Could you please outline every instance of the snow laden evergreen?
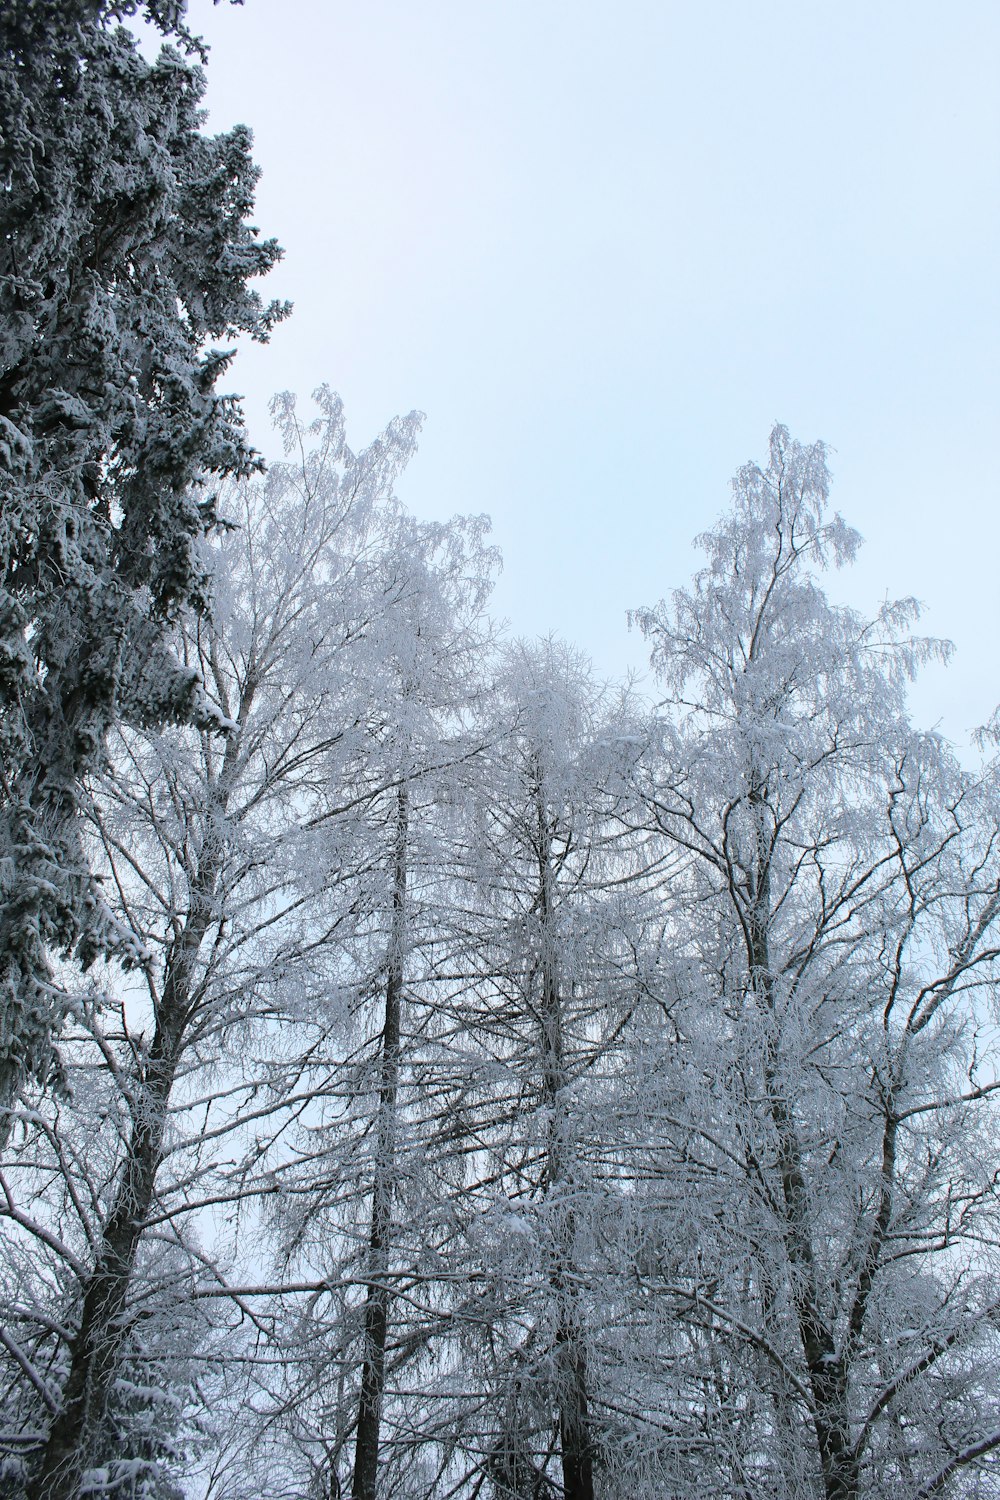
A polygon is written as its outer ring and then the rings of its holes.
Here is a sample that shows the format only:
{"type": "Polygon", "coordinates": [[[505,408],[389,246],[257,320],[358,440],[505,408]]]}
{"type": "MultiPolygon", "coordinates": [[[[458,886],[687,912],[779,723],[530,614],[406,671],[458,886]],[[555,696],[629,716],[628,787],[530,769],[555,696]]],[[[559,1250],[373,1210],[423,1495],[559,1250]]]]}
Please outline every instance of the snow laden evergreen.
{"type": "MultiPolygon", "coordinates": [[[[150,66],[117,19],[141,7],[72,0],[9,0],[0,11],[0,179],[3,185],[0,249],[0,482],[2,489],[0,628],[0,1105],[9,1104],[21,1080],[50,1074],[61,1006],[46,954],[75,951],[83,962],[129,938],[116,925],[89,870],[80,839],[81,783],[98,767],[108,731],[118,721],[153,724],[207,714],[193,671],[180,665],[164,645],[163,622],[182,605],[202,602],[204,582],[195,544],[213,518],[212,475],[246,473],[254,465],[236,401],[216,390],[230,355],[212,346],[244,332],[263,340],[286,308],[264,304],[247,283],[272,267],[280,252],[248,223],[256,175],[245,127],[211,138],[200,131],[203,74],[171,46],[150,66]]],[[[190,51],[181,2],[140,8],[190,51]]]]}
{"type": "Polygon", "coordinates": [[[830,509],[825,451],[774,429],[765,462],[739,471],[729,512],[701,540],[706,562],[689,587],[637,616],[651,646],[658,702],[601,683],[568,645],[503,641],[484,613],[495,562],[481,517],[426,524],[407,516],[392,491],[415,442],[417,418],[395,422],[363,452],[348,449],[339,401],[322,390],[317,420],[303,423],[289,397],[275,403],[287,459],[223,490],[227,527],[201,554],[213,577],[213,612],[173,622],[163,644],[206,685],[203,723],[117,725],[89,785],[83,844],[134,962],[105,954],[84,977],[67,965],[62,1094],[26,1078],[0,1158],[0,1495],[24,1500],[697,1500],[995,1500],[1000,1493],[1000,1198],[997,1175],[1000,781],[996,764],[966,771],[941,739],[910,724],[904,695],[911,674],[942,648],[919,637],[913,601],[887,604],[869,619],[828,599],[821,575],[855,555],[859,537],[830,509]]]}

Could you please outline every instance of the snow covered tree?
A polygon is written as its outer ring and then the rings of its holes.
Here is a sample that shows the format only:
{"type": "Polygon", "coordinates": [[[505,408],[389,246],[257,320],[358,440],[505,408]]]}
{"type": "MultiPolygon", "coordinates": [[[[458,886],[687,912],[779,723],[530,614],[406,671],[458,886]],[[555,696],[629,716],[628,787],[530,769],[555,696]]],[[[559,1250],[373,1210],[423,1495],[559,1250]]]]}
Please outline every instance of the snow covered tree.
{"type": "Polygon", "coordinates": [[[556,1495],[585,1500],[627,1483],[608,1435],[617,1425],[607,1402],[617,1376],[608,1362],[607,1313],[620,1302],[619,1269],[604,1255],[604,1228],[617,1216],[617,1182],[608,1151],[615,1057],[641,992],[652,911],[645,841],[631,834],[628,819],[644,727],[627,694],[595,685],[588,664],[570,649],[552,641],[512,647],[497,666],[488,750],[472,788],[459,923],[452,939],[451,973],[465,975],[452,1001],[454,1024],[466,1029],[466,1079],[456,1101],[463,1124],[454,1146],[463,1153],[466,1233],[480,1291],[455,1312],[468,1397],[454,1401],[453,1425],[470,1495],[486,1484],[499,1500],[556,1495]]]}
{"type": "Polygon", "coordinates": [[[108,729],[121,720],[147,725],[211,714],[192,669],[181,667],[164,645],[164,622],[187,602],[202,602],[204,581],[195,546],[214,516],[209,476],[247,472],[253,465],[237,401],[216,390],[230,356],[210,344],[244,333],[264,340],[286,306],[263,303],[247,282],[271,268],[280,252],[248,223],[256,174],[245,127],[212,138],[200,132],[201,71],[168,46],[151,66],[117,19],[140,9],[190,50],[182,1],[12,0],[0,10],[0,176],[4,182],[0,243],[0,476],[4,520],[0,545],[0,1108],[9,1105],[21,1080],[49,1076],[60,1007],[46,953],[76,951],[82,962],[126,939],[110,922],[81,847],[78,811],[82,780],[98,766],[108,729]]]}
{"type": "MultiPolygon", "coordinates": [[[[253,1205],[267,1190],[252,1124],[263,1115],[265,1133],[292,1104],[266,1094],[272,1058],[262,1063],[249,1042],[258,1035],[271,1053],[282,1020],[327,1002],[337,964],[331,933],[352,928],[351,862],[323,879],[314,862],[332,851],[320,828],[307,829],[313,799],[339,784],[358,753],[371,695],[369,636],[381,605],[373,563],[381,527],[396,522],[391,483],[412,449],[416,420],[398,422],[358,456],[346,449],[340,403],[323,392],[313,454],[237,491],[225,510],[230,528],[216,549],[213,619],[185,623],[174,638],[184,660],[200,672],[226,730],[123,731],[110,745],[112,766],[94,786],[90,814],[112,907],[143,957],[131,983],[112,978],[121,1004],[96,998],[76,1007],[78,1023],[66,1046],[72,1100],[19,1111],[5,1183],[45,1185],[31,1212],[16,1212],[16,1191],[8,1197],[9,1226],[18,1255],[30,1244],[61,1293],[46,1310],[42,1292],[15,1319],[34,1355],[17,1368],[32,1397],[34,1443],[26,1494],[34,1500],[70,1500],[94,1486],[165,1483],[172,1464],[153,1462],[133,1408],[136,1393],[150,1392],[184,1361],[197,1372],[197,1332],[212,1345],[211,1326],[193,1316],[199,1290],[219,1291],[219,1229],[207,1254],[198,1244],[204,1202],[229,1204],[242,1221],[254,1219],[253,1205]],[[162,1366],[148,1333],[158,1323],[171,1354],[162,1366]],[[87,1150],[74,1139],[74,1127],[94,1132],[87,1150]]],[[[150,1416],[149,1437],[169,1438],[169,1400],[150,1416]]],[[[304,436],[285,404],[286,437],[304,436]]]]}
{"type": "MultiPolygon", "coordinates": [[[[279,1192],[273,1212],[282,1275],[323,1288],[306,1309],[286,1307],[287,1375],[259,1398],[262,1413],[287,1412],[286,1461],[314,1474],[319,1494],[343,1487],[364,1500],[423,1484],[414,1403],[426,1405],[418,1377],[440,1313],[448,1250],[450,1121],[443,1101],[449,1049],[437,1026],[439,987],[434,962],[454,861],[450,828],[456,785],[482,748],[469,713],[478,691],[489,633],[481,616],[495,561],[478,517],[426,525],[401,514],[384,534],[385,550],[371,560],[377,607],[367,656],[370,702],[354,768],[328,786],[329,812],[313,814],[337,851],[349,825],[364,868],[356,889],[357,926],[350,943],[339,939],[338,990],[347,1012],[327,1007],[288,1039],[285,1065],[312,1100],[271,1166],[279,1192]],[[404,1370],[417,1387],[412,1401],[400,1389],[404,1370]]],[[[278,1441],[281,1419],[264,1415],[259,1441],[278,1441]]]]}
{"type": "Polygon", "coordinates": [[[638,616],[667,694],[666,750],[648,794],[659,830],[688,862],[675,888],[679,1018],[690,1082],[664,1126],[700,1175],[687,1265],[675,1244],[662,1258],[660,1294],[686,1323],[706,1366],[726,1376],[742,1443],[706,1456],[714,1494],[823,1496],[825,1500],[979,1494],[1000,1439],[1000,1388],[997,1381],[1000,1216],[995,1169],[995,991],[1000,943],[1000,807],[996,773],[965,774],[938,737],[916,734],[906,718],[905,681],[936,646],[908,634],[917,612],[912,600],[885,605],[872,621],[828,601],[814,570],[852,558],[860,538],[828,510],[828,475],[822,445],[802,446],[776,427],[766,467],[748,465],[735,477],[733,512],[701,540],[709,561],[690,590],[638,616]]]}
{"type": "Polygon", "coordinates": [[[66,986],[62,1091],[25,1076],[0,1165],[0,1492],[17,1500],[74,1500],[104,1492],[144,1500],[333,1500],[656,1500],[705,1494],[750,1500],[982,1500],[994,1493],[1000,1442],[1000,1202],[996,1174],[997,982],[1000,977],[1000,767],[964,772],[939,737],[915,732],[906,714],[907,677],[940,647],[912,635],[915,605],[887,604],[872,621],[829,602],[816,571],[851,558],[859,538],[828,510],[826,455],[774,430],[768,462],[739,472],[733,512],[701,540],[709,558],[690,589],[639,615],[666,698],[653,715],[626,690],[599,687],[575,652],[552,641],[497,649],[483,613],[495,561],[479,517],[425,525],[405,515],[392,490],[415,441],[416,418],[394,423],[362,454],[346,448],[340,402],[322,390],[314,424],[276,402],[288,459],[224,489],[223,527],[192,550],[194,571],[212,575],[212,608],[158,626],[160,649],[203,687],[202,722],[113,726],[78,799],[82,845],[134,967],[101,960],[66,986]]]}
{"type": "Polygon", "coordinates": [[[404,1174],[396,1155],[408,1132],[399,1075],[414,1076],[414,1060],[404,1050],[403,1010],[416,914],[414,895],[426,905],[437,880],[424,843],[423,869],[414,870],[412,848],[418,820],[428,819],[444,771],[475,753],[475,737],[471,743],[462,717],[479,688],[485,641],[481,612],[491,584],[492,555],[482,547],[482,524],[454,521],[450,527],[407,525],[399,530],[391,593],[394,606],[386,621],[392,632],[388,652],[386,741],[372,761],[391,767],[395,806],[388,822],[391,832],[383,1014],[380,1040],[378,1109],[375,1130],[367,1286],[363,1322],[363,1353],[352,1479],[352,1500],[376,1500],[388,1332],[393,1300],[389,1272],[398,1252],[392,1212],[404,1174]]]}

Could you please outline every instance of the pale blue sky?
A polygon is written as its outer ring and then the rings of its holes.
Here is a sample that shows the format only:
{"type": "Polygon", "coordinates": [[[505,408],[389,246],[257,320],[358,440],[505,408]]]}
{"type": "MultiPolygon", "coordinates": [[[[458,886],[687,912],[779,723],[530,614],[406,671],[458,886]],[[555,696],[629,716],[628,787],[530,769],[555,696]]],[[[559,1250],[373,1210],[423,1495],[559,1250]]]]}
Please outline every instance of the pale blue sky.
{"type": "Polygon", "coordinates": [[[836,505],[869,539],[858,567],[830,591],[864,608],[888,594],[915,593],[927,603],[926,630],[955,638],[960,652],[948,675],[929,674],[914,707],[959,739],[1000,700],[997,469],[1000,98],[1000,9],[995,0],[618,0],[250,0],[240,9],[191,0],[191,21],[210,43],[210,127],[251,124],[261,167],[258,221],[287,247],[271,293],[293,298],[297,310],[267,348],[240,355],[232,384],[247,393],[253,440],[269,452],[265,399],[276,388],[307,393],[323,379],[342,392],[356,446],[399,410],[424,409],[426,430],[401,494],[418,514],[489,511],[506,561],[497,604],[519,633],[559,632],[589,652],[604,674],[643,666],[642,641],[625,631],[624,612],[686,582],[695,563],[689,540],[726,506],[728,477],[744,459],[763,456],[771,421],[832,444],[836,505]]]}

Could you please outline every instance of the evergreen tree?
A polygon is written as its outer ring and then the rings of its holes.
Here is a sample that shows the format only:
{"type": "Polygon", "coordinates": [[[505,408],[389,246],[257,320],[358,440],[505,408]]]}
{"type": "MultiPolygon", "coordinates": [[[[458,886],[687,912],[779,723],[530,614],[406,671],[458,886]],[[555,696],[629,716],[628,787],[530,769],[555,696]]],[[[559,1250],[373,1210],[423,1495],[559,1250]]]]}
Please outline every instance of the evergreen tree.
{"type": "MultiPolygon", "coordinates": [[[[60,1005],[46,959],[49,951],[74,952],[84,962],[119,942],[90,873],[78,833],[83,781],[99,762],[109,728],[120,720],[152,724],[204,715],[195,674],[180,667],[164,645],[164,624],[184,604],[204,602],[196,542],[214,518],[209,476],[250,471],[256,460],[245,439],[238,402],[215,388],[231,356],[209,345],[245,332],[262,341],[288,307],[264,303],[246,283],[271,268],[281,252],[247,223],[256,176],[245,126],[212,138],[201,133],[202,71],[171,46],[149,65],[118,20],[139,10],[138,0],[12,0],[0,10],[0,176],[3,186],[0,250],[0,710],[0,1107],[9,1104],[21,1081],[51,1075],[60,1005]]],[[[184,0],[151,1],[141,9],[191,56],[202,50],[183,26],[184,0]]]]}

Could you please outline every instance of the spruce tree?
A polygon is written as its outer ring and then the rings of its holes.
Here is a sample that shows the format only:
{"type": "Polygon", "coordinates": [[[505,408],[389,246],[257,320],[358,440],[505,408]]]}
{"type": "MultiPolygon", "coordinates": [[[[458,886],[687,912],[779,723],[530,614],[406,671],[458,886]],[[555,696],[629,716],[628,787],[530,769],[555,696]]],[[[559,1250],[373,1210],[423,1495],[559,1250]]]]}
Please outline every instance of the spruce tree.
{"type": "Polygon", "coordinates": [[[84,963],[118,941],[90,872],[78,829],[81,797],[113,723],[187,720],[203,712],[195,674],[182,668],[164,646],[164,626],[180,609],[204,604],[197,540],[213,522],[212,477],[254,468],[237,400],[216,389],[232,355],[212,346],[244,333],[263,341],[288,306],[264,303],[247,282],[271,269],[281,252],[248,222],[257,175],[245,126],[214,137],[202,133],[203,49],[184,27],[184,0],[7,0],[0,13],[0,660],[0,1106],[7,1105],[25,1078],[49,1079],[61,1006],[48,959],[52,953],[73,954],[84,963]],[[172,40],[150,65],[121,19],[140,10],[172,40]]]}

